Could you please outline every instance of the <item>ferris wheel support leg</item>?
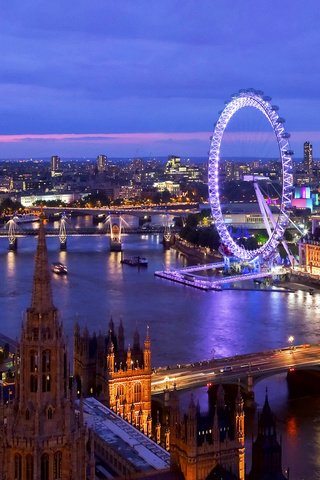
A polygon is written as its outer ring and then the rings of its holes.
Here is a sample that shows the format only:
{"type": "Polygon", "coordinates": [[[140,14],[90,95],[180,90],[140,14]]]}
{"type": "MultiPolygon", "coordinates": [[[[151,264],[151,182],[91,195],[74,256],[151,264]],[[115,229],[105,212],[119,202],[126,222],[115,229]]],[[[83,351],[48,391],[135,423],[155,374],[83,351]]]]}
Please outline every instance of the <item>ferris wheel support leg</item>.
{"type": "MultiPolygon", "coordinates": [[[[270,208],[265,201],[259,187],[256,182],[254,182],[255,188],[255,189],[260,207],[261,209],[261,206],[264,210],[266,214],[267,218],[269,218],[272,224],[273,228],[276,228],[276,222],[270,208]],[[260,202],[259,200],[260,197],[260,202]]],[[[294,258],[291,252],[290,251],[286,241],[282,239],[282,244],[288,256],[290,262],[293,267],[294,264],[294,258]]],[[[270,231],[271,233],[270,225],[268,221],[267,225],[269,226],[270,231]]],[[[270,238],[270,234],[268,228],[267,228],[269,236],[270,238]]]]}
{"type": "Polygon", "coordinates": [[[269,239],[272,235],[271,229],[268,217],[269,217],[274,228],[275,225],[272,220],[273,216],[271,220],[270,215],[270,213],[272,217],[272,215],[271,211],[267,205],[262,194],[257,182],[253,182],[253,183],[255,191],[260,209],[263,218],[264,224],[268,233],[269,237],[269,239]]]}

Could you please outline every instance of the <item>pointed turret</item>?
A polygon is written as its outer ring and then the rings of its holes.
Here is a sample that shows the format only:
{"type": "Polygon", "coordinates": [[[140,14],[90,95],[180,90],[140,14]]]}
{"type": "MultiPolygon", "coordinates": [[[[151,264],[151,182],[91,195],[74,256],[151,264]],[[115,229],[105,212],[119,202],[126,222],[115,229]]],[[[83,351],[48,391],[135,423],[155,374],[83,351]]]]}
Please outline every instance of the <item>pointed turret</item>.
{"type": "Polygon", "coordinates": [[[135,352],[139,352],[140,350],[140,336],[138,331],[137,324],[136,327],[133,338],[133,351],[135,352]]]}
{"type": "Polygon", "coordinates": [[[59,463],[59,478],[81,479],[86,477],[87,454],[85,440],[87,432],[83,424],[83,416],[80,407],[80,417],[76,413],[74,404],[77,394],[75,381],[70,392],[67,345],[64,338],[62,324],[58,318],[57,310],[53,303],[48,262],[48,257],[43,222],[39,228],[38,243],[36,252],[31,305],[26,312],[26,317],[23,324],[19,349],[20,355],[20,363],[16,378],[16,395],[14,404],[9,403],[6,429],[0,432],[6,451],[4,461],[1,461],[0,478],[4,476],[9,479],[18,478],[47,478],[48,469],[43,467],[42,458],[49,458],[48,449],[50,449],[50,458],[56,458],[59,463]],[[29,464],[22,463],[22,459],[29,459],[29,464]]]}
{"type": "Polygon", "coordinates": [[[111,315],[109,323],[109,327],[108,330],[112,332],[113,335],[114,333],[114,324],[112,316],[111,315]]]}
{"type": "Polygon", "coordinates": [[[143,360],[145,369],[151,369],[151,342],[150,337],[149,326],[147,326],[147,330],[146,337],[144,343],[143,360]]]}
{"type": "Polygon", "coordinates": [[[48,263],[48,258],[44,226],[42,220],[40,223],[38,238],[38,242],[35,260],[35,267],[33,281],[33,289],[32,294],[31,309],[40,314],[46,313],[55,308],[53,304],[49,270],[48,263]]]}
{"type": "Polygon", "coordinates": [[[118,346],[119,352],[123,352],[124,350],[124,330],[122,322],[122,320],[120,317],[120,323],[118,329],[118,346]]]}
{"type": "Polygon", "coordinates": [[[258,435],[252,447],[252,468],[250,473],[248,476],[248,480],[258,480],[261,478],[268,480],[284,480],[286,478],[282,472],[282,455],[281,446],[277,440],[276,431],[276,425],[275,418],[270,407],[268,397],[268,393],[266,390],[265,402],[260,416],[258,420],[258,435]]]}
{"type": "Polygon", "coordinates": [[[235,402],[235,425],[236,435],[239,442],[243,445],[244,445],[244,404],[243,399],[241,394],[240,383],[240,381],[238,385],[238,390],[235,402]]]}
{"type": "Polygon", "coordinates": [[[225,407],[225,392],[223,387],[220,383],[217,390],[217,408],[220,409],[224,409],[225,407]]]}
{"type": "Polygon", "coordinates": [[[129,344],[127,352],[126,365],[128,370],[131,369],[132,369],[133,361],[132,362],[131,349],[129,344]]]}

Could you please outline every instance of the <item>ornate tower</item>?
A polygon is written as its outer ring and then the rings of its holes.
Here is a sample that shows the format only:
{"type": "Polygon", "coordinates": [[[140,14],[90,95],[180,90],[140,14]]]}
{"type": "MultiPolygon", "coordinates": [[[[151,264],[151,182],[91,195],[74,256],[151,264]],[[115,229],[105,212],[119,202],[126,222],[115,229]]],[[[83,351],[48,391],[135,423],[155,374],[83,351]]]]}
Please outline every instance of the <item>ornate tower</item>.
{"type": "Polygon", "coordinates": [[[19,480],[83,480],[87,479],[86,470],[87,459],[86,444],[88,436],[81,414],[76,412],[74,404],[75,397],[74,390],[69,389],[69,378],[67,352],[62,325],[58,317],[58,311],[53,305],[44,228],[41,222],[39,229],[38,245],[36,255],[31,306],[26,311],[25,320],[22,327],[20,346],[20,367],[17,373],[15,400],[7,406],[1,405],[2,412],[0,430],[1,441],[0,466],[0,480],[19,480]]]}
{"type": "Polygon", "coordinates": [[[239,390],[235,404],[234,416],[230,415],[230,409],[225,403],[223,387],[219,386],[217,393],[216,406],[214,410],[207,415],[201,415],[200,408],[196,406],[192,397],[187,413],[183,415],[180,411],[175,389],[173,393],[173,398],[170,411],[170,448],[172,464],[181,471],[185,478],[189,480],[200,480],[229,478],[233,480],[245,480],[244,453],[244,422],[243,401],[239,390]]]}
{"type": "Polygon", "coordinates": [[[90,337],[86,331],[81,335],[79,327],[75,328],[74,351],[74,372],[79,381],[84,396],[94,395],[103,403],[141,430],[148,436],[152,436],[151,405],[151,343],[148,327],[143,347],[141,349],[139,333],[135,329],[132,347],[125,347],[125,340],[124,329],[121,321],[116,335],[114,323],[111,318],[108,327],[108,336],[100,335],[90,337]],[[95,344],[92,342],[96,338],[95,344]]]}
{"type": "Polygon", "coordinates": [[[128,346],[127,350],[124,349],[124,333],[122,323],[119,328],[119,334],[116,347],[114,339],[114,331],[110,329],[106,360],[107,364],[106,375],[106,390],[107,406],[115,411],[137,427],[147,435],[151,436],[152,432],[151,411],[151,345],[148,327],[143,349],[140,346],[139,334],[136,329],[134,334],[133,345],[132,349],[128,346]]]}
{"type": "Polygon", "coordinates": [[[282,472],[282,449],[277,439],[275,418],[270,408],[267,392],[266,393],[265,401],[263,409],[258,421],[258,436],[252,446],[252,466],[250,474],[247,476],[248,480],[286,480],[286,478],[282,472]]]}

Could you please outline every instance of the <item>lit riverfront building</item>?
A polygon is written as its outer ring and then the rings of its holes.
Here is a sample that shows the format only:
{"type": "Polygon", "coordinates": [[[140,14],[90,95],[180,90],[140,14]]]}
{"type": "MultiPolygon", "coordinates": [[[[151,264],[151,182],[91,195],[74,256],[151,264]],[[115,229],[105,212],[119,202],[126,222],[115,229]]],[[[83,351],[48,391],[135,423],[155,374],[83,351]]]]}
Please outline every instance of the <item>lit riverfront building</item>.
{"type": "Polygon", "coordinates": [[[124,329],[121,321],[116,333],[112,318],[109,323],[109,336],[99,335],[90,336],[86,328],[81,334],[78,324],[75,329],[74,344],[74,373],[79,382],[82,394],[87,397],[93,395],[115,412],[150,437],[152,433],[151,404],[151,344],[148,328],[142,349],[138,331],[135,330],[132,347],[125,347],[124,329]]]}

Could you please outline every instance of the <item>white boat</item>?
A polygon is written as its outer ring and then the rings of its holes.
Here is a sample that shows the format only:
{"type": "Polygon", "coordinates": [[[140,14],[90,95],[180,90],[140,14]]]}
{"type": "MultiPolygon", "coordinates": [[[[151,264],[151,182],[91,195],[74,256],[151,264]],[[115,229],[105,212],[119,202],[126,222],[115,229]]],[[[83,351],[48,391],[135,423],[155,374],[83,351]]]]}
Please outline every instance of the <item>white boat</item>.
{"type": "Polygon", "coordinates": [[[13,220],[17,223],[31,223],[40,221],[40,220],[39,216],[32,214],[15,214],[13,218],[13,220]]]}

